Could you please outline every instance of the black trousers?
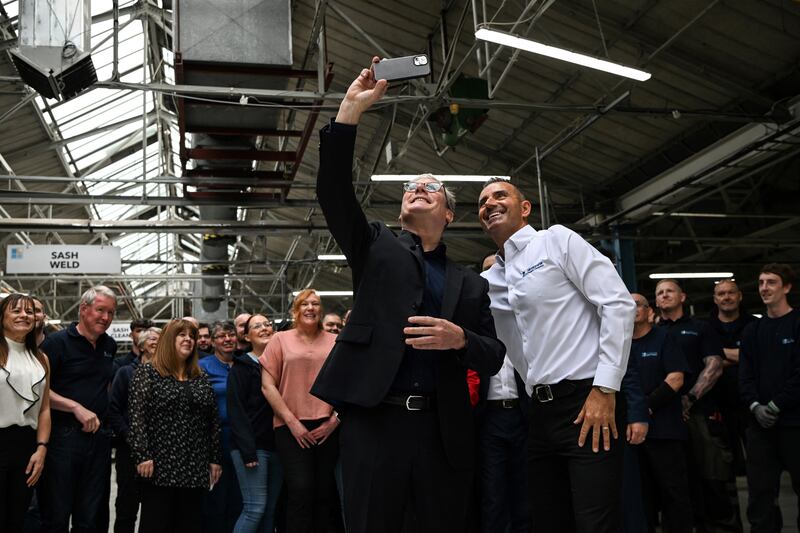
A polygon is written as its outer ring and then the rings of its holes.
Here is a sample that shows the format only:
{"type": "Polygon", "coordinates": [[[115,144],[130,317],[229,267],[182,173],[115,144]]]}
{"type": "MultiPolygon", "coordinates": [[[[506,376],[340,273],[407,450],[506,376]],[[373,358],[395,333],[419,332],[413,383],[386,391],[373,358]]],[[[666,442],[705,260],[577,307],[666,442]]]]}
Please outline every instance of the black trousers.
{"type": "Polygon", "coordinates": [[[5,428],[0,428],[0,531],[19,532],[23,531],[26,514],[33,490],[26,486],[28,476],[25,472],[30,459],[36,448],[36,430],[28,426],[24,427],[13,425],[5,428]]]}
{"type": "Polygon", "coordinates": [[[739,533],[743,530],[741,520],[733,466],[734,456],[725,424],[715,416],[698,412],[692,412],[687,423],[689,434],[687,462],[690,491],[695,527],[699,533],[739,533]]]}
{"type": "Polygon", "coordinates": [[[143,480],[140,485],[141,503],[141,519],[139,533],[196,533],[201,530],[202,520],[202,505],[205,488],[160,487],[143,480]]]}
{"type": "Polygon", "coordinates": [[[140,502],[140,495],[139,480],[136,473],[136,466],[133,462],[130,447],[124,442],[120,440],[117,444],[115,460],[115,467],[117,482],[117,496],[115,502],[116,517],[114,524],[114,533],[134,533],[140,502]]]}
{"type": "MultiPolygon", "coordinates": [[[[323,444],[304,449],[300,447],[286,425],[275,429],[276,448],[284,469],[284,479],[287,491],[286,526],[286,533],[325,533],[335,529],[334,520],[341,520],[336,503],[336,487],[334,473],[339,454],[338,429],[331,434],[323,444]]],[[[306,428],[311,430],[319,426],[322,421],[302,421],[306,428]]]]}
{"type": "Polygon", "coordinates": [[[441,437],[438,416],[435,410],[421,411],[408,411],[404,407],[382,404],[373,408],[350,407],[342,422],[340,439],[344,490],[345,521],[348,533],[398,533],[406,520],[412,521],[406,529],[417,533],[463,533],[474,469],[455,469],[448,463],[441,437]]]}
{"type": "Polygon", "coordinates": [[[543,403],[532,399],[529,426],[528,449],[528,487],[534,532],[561,533],[617,533],[622,527],[621,502],[623,470],[623,442],[625,430],[625,407],[623,394],[616,394],[616,423],[621,439],[612,442],[610,451],[593,452],[591,444],[591,431],[584,447],[577,446],[581,426],[574,423],[591,389],[591,382],[580,382],[571,394],[543,403]]]}
{"type": "Polygon", "coordinates": [[[693,525],[684,441],[665,439],[647,439],[638,447],[646,518],[649,532],[655,533],[658,522],[657,518],[659,507],[662,509],[664,525],[670,533],[691,533],[693,525]]]}
{"type": "MultiPolygon", "coordinates": [[[[778,533],[782,527],[780,511],[776,504],[779,494],[781,472],[786,469],[790,474],[793,489],[798,499],[797,505],[800,509],[800,427],[776,427],[765,429],[753,423],[747,430],[747,456],[748,504],[747,515],[751,525],[751,533],[778,533]]],[[[800,530],[800,516],[796,527],[800,530]]]]}
{"type": "Polygon", "coordinates": [[[481,418],[478,434],[478,441],[480,457],[479,472],[481,500],[480,529],[482,533],[492,533],[507,531],[511,533],[527,533],[530,526],[530,516],[527,492],[526,463],[527,424],[520,407],[506,409],[488,403],[481,418]]]}

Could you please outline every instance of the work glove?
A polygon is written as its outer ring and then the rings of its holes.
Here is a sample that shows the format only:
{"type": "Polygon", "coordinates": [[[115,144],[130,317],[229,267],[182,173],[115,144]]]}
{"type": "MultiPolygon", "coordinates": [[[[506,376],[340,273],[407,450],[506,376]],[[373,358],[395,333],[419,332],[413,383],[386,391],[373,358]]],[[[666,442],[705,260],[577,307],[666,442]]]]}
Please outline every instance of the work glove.
{"type": "Polygon", "coordinates": [[[778,416],[766,405],[759,404],[753,407],[752,411],[759,425],[766,429],[770,428],[778,421],[778,416]]]}

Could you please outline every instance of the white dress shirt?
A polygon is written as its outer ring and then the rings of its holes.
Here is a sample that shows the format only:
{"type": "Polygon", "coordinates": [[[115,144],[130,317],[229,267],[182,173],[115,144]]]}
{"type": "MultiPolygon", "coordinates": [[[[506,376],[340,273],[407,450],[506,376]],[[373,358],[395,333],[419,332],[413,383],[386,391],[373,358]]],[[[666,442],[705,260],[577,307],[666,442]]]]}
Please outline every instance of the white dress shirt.
{"type": "Polygon", "coordinates": [[[496,264],[482,274],[490,284],[491,307],[499,339],[506,344],[508,357],[526,382],[529,392],[537,384],[554,384],[566,379],[577,380],[592,378],[595,385],[619,391],[627,366],[635,312],[635,303],[610,261],[576,233],[560,225],[538,232],[526,225],[509,238],[504,245],[504,258],[498,255],[496,264]]]}
{"type": "Polygon", "coordinates": [[[5,367],[0,367],[0,429],[14,425],[27,426],[37,430],[39,413],[41,406],[41,397],[44,392],[46,373],[44,368],[35,357],[28,352],[24,344],[5,337],[8,353],[5,367]]]}
{"type": "Polygon", "coordinates": [[[505,356],[503,365],[498,373],[489,378],[489,384],[487,394],[487,400],[503,400],[519,398],[514,372],[514,368],[508,356],[505,356]]]}

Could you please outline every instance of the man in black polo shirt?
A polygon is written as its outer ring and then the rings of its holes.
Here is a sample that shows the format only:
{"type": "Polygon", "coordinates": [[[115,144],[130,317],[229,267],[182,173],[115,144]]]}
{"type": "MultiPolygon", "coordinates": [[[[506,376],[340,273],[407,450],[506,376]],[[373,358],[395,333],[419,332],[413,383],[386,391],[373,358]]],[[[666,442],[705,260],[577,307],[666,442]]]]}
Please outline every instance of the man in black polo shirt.
{"type": "Polygon", "coordinates": [[[744,457],[743,448],[748,417],[748,411],[742,406],[738,388],[739,354],[741,336],[744,328],[756,318],[748,313],[740,313],[742,294],[735,280],[721,280],[715,285],[713,295],[716,311],[712,313],[709,322],[721,338],[724,350],[723,373],[717,385],[719,392],[720,410],[729,435],[734,455],[734,464],[737,475],[744,475],[744,457]]]}
{"type": "MultiPolygon", "coordinates": [[[[776,503],[779,494],[780,476],[783,468],[789,471],[794,489],[800,504],[800,310],[791,307],[786,299],[796,277],[789,265],[772,263],[764,266],[759,276],[759,293],[767,309],[766,315],[756,322],[749,325],[743,332],[740,357],[740,389],[742,398],[752,414],[750,425],[747,430],[747,472],[749,495],[747,514],[753,533],[778,532],[782,527],[781,515],[776,503]]],[[[796,526],[800,529],[800,517],[796,526]]]]}
{"type": "Polygon", "coordinates": [[[80,299],[79,322],[71,324],[68,328],[48,336],[40,348],[48,355],[50,362],[50,396],[52,412],[52,429],[45,467],[39,490],[39,501],[42,518],[42,532],[67,532],[71,519],[73,531],[90,532],[105,532],[108,528],[108,500],[110,488],[111,452],[110,432],[102,424],[108,405],[108,388],[113,375],[113,360],[116,350],[116,342],[105,333],[112,321],[116,307],[116,295],[107,286],[96,286],[86,291],[80,299]]]}
{"type": "Polygon", "coordinates": [[[642,389],[646,396],[651,419],[647,438],[638,449],[642,474],[642,486],[649,532],[655,531],[659,501],[663,511],[663,524],[673,533],[692,533],[691,503],[689,492],[685,447],[688,434],[686,425],[682,419],[682,407],[679,393],[684,382],[684,376],[688,369],[688,364],[677,343],[666,328],[653,328],[648,319],[650,307],[646,297],[634,292],[632,296],[637,305],[631,349],[631,360],[637,360],[642,389]]]}
{"type": "Polygon", "coordinates": [[[689,434],[689,447],[688,458],[690,487],[695,525],[699,531],[742,531],[736,498],[735,478],[733,470],[733,456],[719,410],[718,400],[714,388],[723,370],[723,347],[719,337],[709,324],[683,314],[683,306],[686,296],[678,282],[669,278],[659,281],[656,287],[656,304],[661,315],[659,327],[668,328],[686,358],[689,370],[686,374],[681,392],[682,396],[683,416],[687,423],[689,434]]]}

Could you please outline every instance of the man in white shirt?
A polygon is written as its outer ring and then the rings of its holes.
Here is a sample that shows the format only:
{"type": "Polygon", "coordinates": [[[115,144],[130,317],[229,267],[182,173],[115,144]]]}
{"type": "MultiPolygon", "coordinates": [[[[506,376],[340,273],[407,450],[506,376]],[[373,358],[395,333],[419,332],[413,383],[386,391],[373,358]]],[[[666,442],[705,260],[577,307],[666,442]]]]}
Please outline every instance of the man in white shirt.
{"type": "Polygon", "coordinates": [[[528,451],[529,496],[534,531],[561,532],[616,532],[621,528],[622,443],[611,443],[618,438],[618,428],[625,428],[624,397],[616,395],[626,371],[636,305],[610,261],[577,234],[559,224],[539,233],[527,224],[532,205],[514,185],[504,180],[490,180],[479,196],[479,220],[499,248],[496,265],[482,274],[490,283],[491,306],[499,339],[506,343],[508,356],[532,394],[528,451]]]}

